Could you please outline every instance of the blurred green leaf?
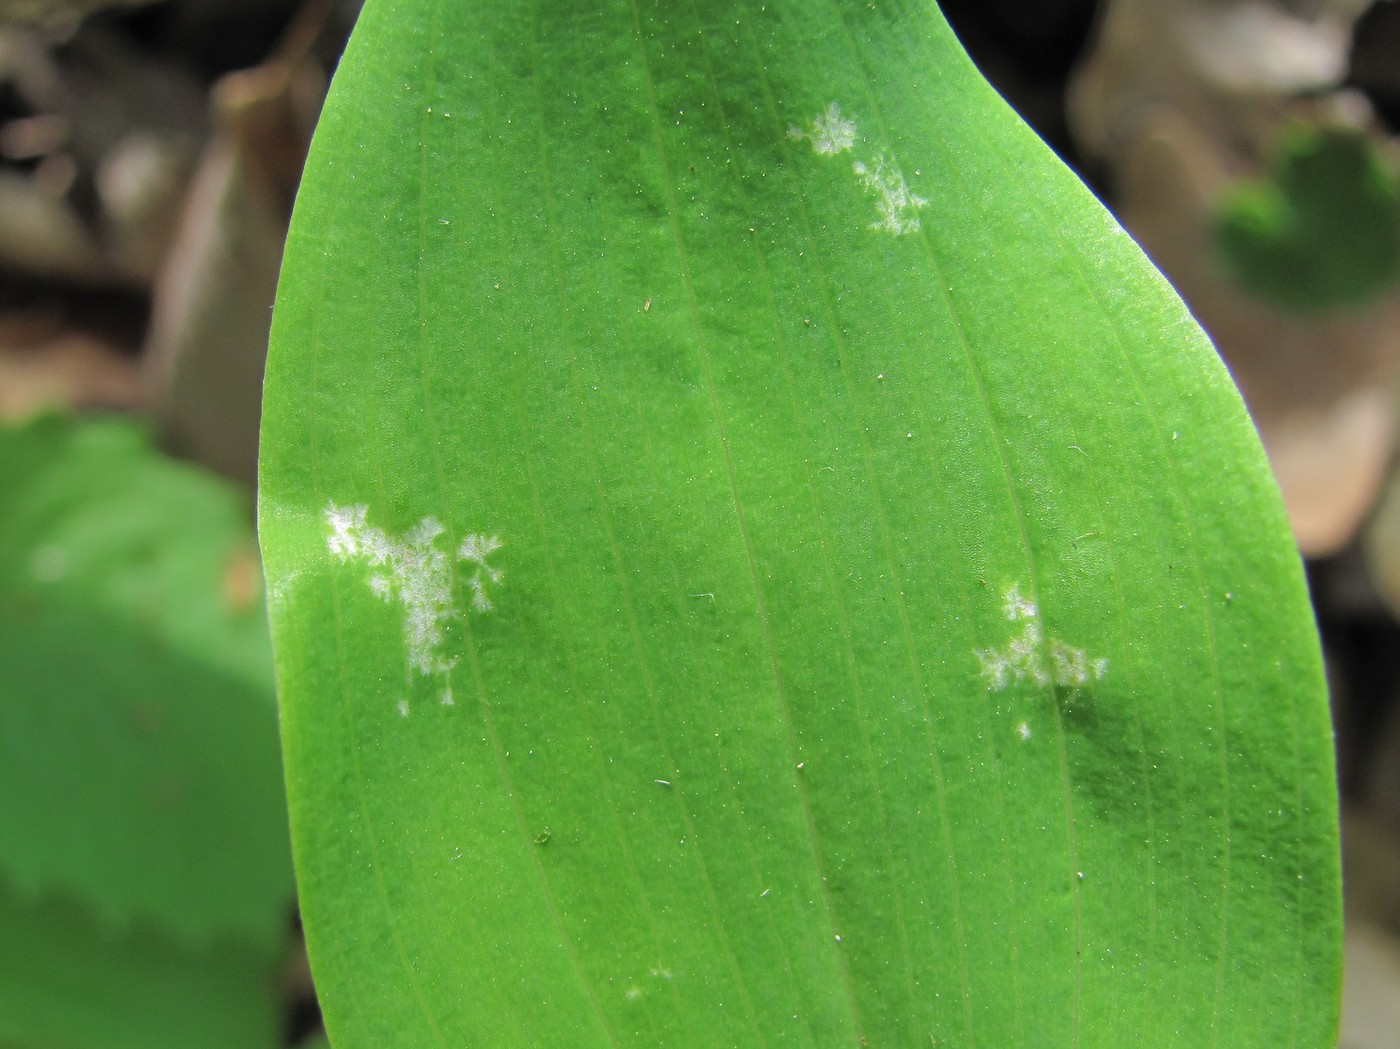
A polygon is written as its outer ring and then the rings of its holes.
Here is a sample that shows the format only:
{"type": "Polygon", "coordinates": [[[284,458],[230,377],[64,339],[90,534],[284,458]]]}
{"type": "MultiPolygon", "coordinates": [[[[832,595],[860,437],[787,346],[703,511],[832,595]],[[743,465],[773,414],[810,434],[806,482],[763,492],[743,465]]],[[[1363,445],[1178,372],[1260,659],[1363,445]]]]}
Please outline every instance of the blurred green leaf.
{"type": "Polygon", "coordinates": [[[1283,135],[1270,179],[1240,182],[1221,202],[1217,231],[1222,257],[1241,288],[1286,310],[1306,313],[1360,306],[1394,286],[1400,274],[1400,180],[1364,134],[1344,129],[1297,127],[1283,135]]]}
{"type": "Polygon", "coordinates": [[[246,942],[270,956],[282,948],[293,890],[260,573],[244,499],[230,485],[156,454],[138,426],[116,419],[80,422],[50,416],[20,429],[0,429],[0,657],[6,695],[0,718],[0,874],[23,899],[56,893],[74,896],[115,931],[143,923],[196,948],[226,938],[246,942]]]}
{"type": "Polygon", "coordinates": [[[325,1018],[338,1049],[438,1046],[1327,1046],[1335,1043],[1340,919],[1331,743],[1317,646],[1295,550],[1253,429],[1210,345],[1134,245],[977,75],[933,7],[923,2],[593,0],[486,4],[369,0],[323,115],[287,247],[266,388],[260,503],[303,912],[325,1018]]]}
{"type": "Polygon", "coordinates": [[[0,956],[0,1045],[15,1049],[272,1049],[280,1044],[281,1011],[274,971],[263,948],[227,943],[196,949],[140,922],[119,933],[78,903],[57,897],[22,901],[0,884],[0,933],[5,939],[0,956]]]}

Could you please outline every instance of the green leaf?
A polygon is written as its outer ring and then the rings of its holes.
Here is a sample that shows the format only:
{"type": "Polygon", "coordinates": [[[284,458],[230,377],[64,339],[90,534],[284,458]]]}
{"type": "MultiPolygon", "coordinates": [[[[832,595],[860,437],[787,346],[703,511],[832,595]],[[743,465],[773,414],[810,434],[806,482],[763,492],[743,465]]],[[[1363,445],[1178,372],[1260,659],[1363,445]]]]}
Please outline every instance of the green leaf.
{"type": "Polygon", "coordinates": [[[272,691],[271,658],[246,500],[229,485],[155,454],[138,426],[114,419],[80,423],[52,416],[18,429],[0,429],[0,659],[7,699],[0,707],[0,875],[22,901],[57,893],[80,900],[113,935],[140,922],[193,949],[225,939],[247,942],[269,959],[282,949],[293,888],[272,691]]]}
{"type": "Polygon", "coordinates": [[[1217,238],[1221,255],[1237,283],[1246,291],[1288,311],[1312,313],[1362,305],[1394,286],[1400,276],[1400,181],[1365,135],[1344,129],[1298,127],[1282,136],[1271,179],[1242,181],[1223,199],[1217,222],[1217,238]]]}
{"type": "Polygon", "coordinates": [[[1336,1039],[1339,922],[1334,777],[1319,658],[1296,554],[1253,430],[1211,347],[1133,244],[976,74],[934,8],[922,2],[596,0],[483,4],[370,0],[335,81],[310,158],[285,258],[266,389],[260,505],[303,914],[319,992],[337,1049],[401,1046],[1326,1046],[1336,1039]]]}
{"type": "Polygon", "coordinates": [[[197,949],[140,922],[119,933],[73,900],[52,897],[37,901],[22,900],[0,884],[0,922],[5,948],[0,953],[0,1045],[29,1049],[269,1049],[280,1044],[281,1008],[267,953],[259,947],[227,942],[197,949]]]}

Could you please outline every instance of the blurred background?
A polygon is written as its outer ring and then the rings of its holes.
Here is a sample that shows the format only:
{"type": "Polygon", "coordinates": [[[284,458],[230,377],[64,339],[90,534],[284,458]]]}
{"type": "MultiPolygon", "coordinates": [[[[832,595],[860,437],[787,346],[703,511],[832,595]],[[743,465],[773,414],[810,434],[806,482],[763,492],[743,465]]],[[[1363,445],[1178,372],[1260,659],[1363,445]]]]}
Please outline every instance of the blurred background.
{"type": "MultiPolygon", "coordinates": [[[[358,10],[357,0],[0,0],[0,664],[8,695],[0,711],[0,1047],[92,1049],[324,1045],[295,917],[260,578],[251,522],[261,371],[282,243],[307,143],[334,65],[358,10]]],[[[939,0],[984,75],[1110,208],[1161,267],[1208,330],[1245,396],[1281,486],[1308,574],[1329,664],[1342,790],[1347,914],[1347,977],[1342,1049],[1400,1049],[1400,473],[1400,143],[1400,3],[1393,0],[939,0]]]]}

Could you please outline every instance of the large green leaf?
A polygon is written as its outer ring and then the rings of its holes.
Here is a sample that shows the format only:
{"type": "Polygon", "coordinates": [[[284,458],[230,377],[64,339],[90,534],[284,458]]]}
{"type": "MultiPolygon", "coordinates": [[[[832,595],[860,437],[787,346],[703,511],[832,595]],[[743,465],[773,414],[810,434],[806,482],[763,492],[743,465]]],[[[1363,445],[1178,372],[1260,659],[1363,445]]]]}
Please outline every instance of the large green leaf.
{"type": "Polygon", "coordinates": [[[592,0],[488,3],[370,0],[326,105],[288,244],[267,383],[260,507],[301,894],[318,989],[336,1046],[1325,1046],[1336,1035],[1338,884],[1330,738],[1307,599],[1276,494],[1244,411],[1205,339],[1134,245],[977,76],[935,9],[923,2],[592,0]]]}

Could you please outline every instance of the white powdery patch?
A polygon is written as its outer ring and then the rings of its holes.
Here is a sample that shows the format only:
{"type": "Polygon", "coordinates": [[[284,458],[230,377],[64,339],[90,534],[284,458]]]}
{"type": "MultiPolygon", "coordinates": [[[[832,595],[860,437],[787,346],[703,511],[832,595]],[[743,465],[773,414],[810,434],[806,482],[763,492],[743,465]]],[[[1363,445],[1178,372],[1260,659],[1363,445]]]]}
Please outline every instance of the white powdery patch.
{"type": "MultiPolygon", "coordinates": [[[[367,506],[339,507],[331,503],[323,515],[331,531],[326,543],[331,554],[340,561],[361,560],[378,570],[367,579],[370,589],[383,601],[400,604],[403,611],[403,630],[408,664],[418,675],[443,678],[442,705],[451,706],[454,702],[448,676],[457,660],[441,655],[447,623],[460,616],[452,597],[452,563],[447,552],[438,544],[446,529],[435,518],[427,517],[403,536],[393,536],[367,523],[367,506]]],[[[492,607],[488,588],[502,582],[503,572],[489,564],[487,558],[503,545],[496,536],[467,535],[456,552],[457,559],[473,567],[472,575],[465,580],[474,609],[483,613],[492,607]]],[[[399,702],[400,713],[407,717],[407,701],[399,702]]]]}
{"type": "MultiPolygon", "coordinates": [[[[871,164],[858,159],[852,163],[853,170],[863,188],[874,196],[879,219],[869,224],[870,229],[887,232],[897,236],[915,233],[922,227],[918,212],[928,204],[927,200],[912,193],[897,165],[887,161],[883,154],[877,154],[871,164]]],[[[833,100],[823,113],[814,118],[806,129],[791,127],[788,134],[794,138],[808,141],[817,155],[834,156],[854,149],[857,136],[856,123],[843,115],[840,105],[833,100]]]]}
{"type": "Polygon", "coordinates": [[[1101,658],[1090,658],[1084,649],[1071,646],[1057,639],[1045,639],[1037,605],[1022,595],[1017,584],[1004,593],[1003,612],[1008,621],[1024,624],[1019,635],[1012,636],[1003,647],[976,650],[975,654],[981,666],[982,676],[992,690],[1002,690],[1016,683],[1028,681],[1042,688],[1052,684],[1066,687],[1080,687],[1103,678],[1108,670],[1108,660],[1101,658]]]}
{"type": "Polygon", "coordinates": [[[789,136],[798,139],[804,139],[810,142],[814,151],[820,155],[835,155],[853,148],[856,136],[856,124],[842,115],[839,104],[833,101],[828,106],[825,112],[813,119],[807,130],[795,127],[789,128],[789,136]]]}
{"type": "Polygon", "coordinates": [[[902,173],[893,165],[887,163],[883,155],[877,155],[873,168],[860,161],[854,162],[853,169],[864,187],[875,196],[879,219],[871,223],[869,228],[889,232],[894,235],[905,235],[917,232],[922,227],[918,213],[929,201],[910,192],[902,173]]]}
{"type": "Polygon", "coordinates": [[[489,611],[493,607],[487,592],[487,584],[499,584],[504,576],[502,572],[488,564],[487,557],[501,547],[502,543],[497,537],[472,534],[464,539],[458,550],[458,560],[475,565],[476,571],[466,582],[472,592],[472,605],[479,612],[489,611]]]}

